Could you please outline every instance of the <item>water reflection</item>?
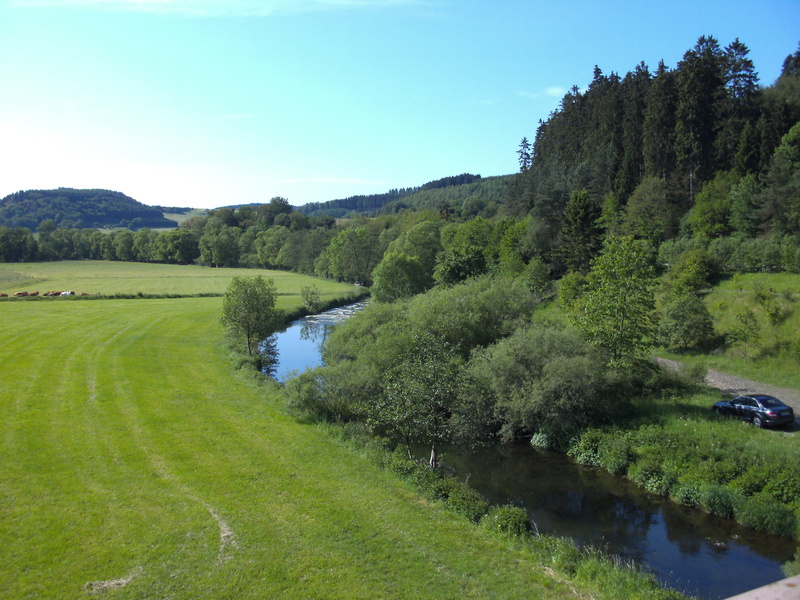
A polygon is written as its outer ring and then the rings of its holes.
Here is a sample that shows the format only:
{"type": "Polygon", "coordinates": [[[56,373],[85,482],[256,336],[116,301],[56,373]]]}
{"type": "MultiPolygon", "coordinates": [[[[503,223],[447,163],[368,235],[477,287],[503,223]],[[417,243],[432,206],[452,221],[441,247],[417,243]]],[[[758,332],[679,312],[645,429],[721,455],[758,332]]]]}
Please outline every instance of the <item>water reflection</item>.
{"type": "MultiPolygon", "coordinates": [[[[563,454],[536,450],[527,445],[485,449],[471,453],[450,451],[444,461],[494,504],[512,503],[526,509],[540,532],[573,538],[579,545],[591,545],[633,561],[652,572],[668,586],[708,600],[720,600],[784,578],[780,566],[793,558],[798,543],[788,539],[765,535],[741,526],[731,520],[714,517],[649,494],[631,482],[603,471],[579,466],[563,454]]],[[[283,382],[296,372],[321,365],[321,348],[333,326],[364,306],[360,303],[298,320],[275,338],[280,358],[275,378],[283,382]]]]}
{"type": "Polygon", "coordinates": [[[792,559],[797,544],[791,540],[757,533],[730,520],[711,516],[647,493],[628,481],[600,470],[583,467],[562,454],[538,450],[524,445],[469,453],[450,452],[445,457],[445,462],[491,501],[499,504],[512,503],[526,509],[540,532],[573,538],[578,545],[593,545],[642,565],[670,586],[710,600],[725,598],[782,579],[781,563],[792,559]]]}
{"type": "Polygon", "coordinates": [[[321,353],[323,345],[333,327],[366,306],[367,302],[359,302],[340,307],[302,318],[293,322],[282,332],[276,334],[277,362],[273,376],[279,381],[283,382],[294,374],[322,364],[321,353]]]}

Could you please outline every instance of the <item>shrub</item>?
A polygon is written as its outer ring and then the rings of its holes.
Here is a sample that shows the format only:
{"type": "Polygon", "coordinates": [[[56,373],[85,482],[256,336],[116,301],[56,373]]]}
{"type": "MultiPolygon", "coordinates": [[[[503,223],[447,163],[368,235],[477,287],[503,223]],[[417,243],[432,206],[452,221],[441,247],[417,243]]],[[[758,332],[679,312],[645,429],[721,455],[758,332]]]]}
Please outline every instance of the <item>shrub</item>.
{"type": "Polygon", "coordinates": [[[713,320],[703,300],[692,293],[680,295],[666,306],[659,325],[659,337],[664,346],[677,349],[686,349],[702,345],[712,338],[714,331],[713,320]]]}
{"type": "Polygon", "coordinates": [[[530,442],[531,446],[535,448],[548,449],[553,449],[553,443],[548,434],[544,432],[535,432],[531,437],[530,442]]]}
{"type": "Polygon", "coordinates": [[[743,524],[774,535],[790,537],[795,535],[797,526],[796,517],[792,510],[779,502],[767,493],[761,492],[738,503],[735,509],[736,520],[743,524]]]}
{"type": "Polygon", "coordinates": [[[600,466],[599,449],[604,437],[603,432],[596,430],[587,430],[581,435],[575,438],[567,453],[571,457],[581,464],[591,466],[600,466]]]}
{"type": "Polygon", "coordinates": [[[598,460],[600,466],[615,475],[621,475],[626,473],[630,464],[634,460],[634,455],[627,437],[611,436],[604,439],[600,447],[598,460]]]}
{"type": "Polygon", "coordinates": [[[489,504],[485,498],[479,493],[471,488],[466,484],[452,477],[447,477],[443,479],[442,489],[445,495],[445,504],[452,511],[465,517],[469,520],[476,523],[480,521],[486,515],[489,508],[489,504]]]}
{"type": "Polygon", "coordinates": [[[699,504],[706,512],[726,518],[732,518],[734,515],[734,508],[737,503],[742,501],[742,497],[726,486],[717,484],[708,484],[701,488],[699,496],[699,504]]]}
{"type": "Polygon", "coordinates": [[[685,480],[680,480],[672,486],[669,491],[670,497],[677,502],[686,506],[695,507],[700,506],[701,492],[701,485],[693,478],[688,478],[685,480]]]}
{"type": "Polygon", "coordinates": [[[731,482],[730,487],[741,494],[742,496],[749,497],[762,491],[769,480],[769,470],[763,465],[752,465],[745,471],[731,482]]]}
{"type": "Polygon", "coordinates": [[[785,504],[790,504],[794,502],[800,501],[800,471],[796,468],[782,467],[776,470],[772,470],[763,488],[764,492],[769,494],[777,500],[785,504]]]}
{"type": "Polygon", "coordinates": [[[567,310],[571,310],[583,296],[586,280],[585,276],[579,273],[571,272],[566,275],[558,282],[557,289],[558,290],[557,297],[558,304],[563,308],[567,310]]]}
{"type": "Polygon", "coordinates": [[[631,466],[628,473],[629,478],[636,483],[649,490],[659,487],[663,477],[660,460],[656,457],[652,456],[646,456],[631,466]]]}
{"type": "Polygon", "coordinates": [[[531,524],[526,511],[524,509],[510,505],[492,507],[480,520],[480,525],[484,528],[494,532],[516,537],[520,537],[528,534],[531,530],[531,524]]]}

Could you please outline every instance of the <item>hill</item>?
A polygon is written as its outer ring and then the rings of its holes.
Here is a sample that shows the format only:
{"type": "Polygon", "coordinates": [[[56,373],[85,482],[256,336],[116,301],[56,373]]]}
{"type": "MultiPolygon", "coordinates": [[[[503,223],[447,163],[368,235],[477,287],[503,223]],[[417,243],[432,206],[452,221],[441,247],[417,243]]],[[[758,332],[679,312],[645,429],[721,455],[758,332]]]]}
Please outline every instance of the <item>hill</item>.
{"type": "Polygon", "coordinates": [[[60,227],[79,228],[112,228],[119,227],[132,229],[177,227],[177,221],[165,218],[162,211],[157,208],[145,205],[122,193],[108,190],[84,190],[68,188],[59,188],[55,190],[33,190],[16,192],[0,200],[0,226],[13,227],[26,227],[34,232],[42,222],[50,220],[60,227]]]}
{"type": "Polygon", "coordinates": [[[372,216],[409,207],[420,208],[429,208],[429,197],[440,198],[438,192],[444,189],[451,190],[446,196],[455,200],[459,203],[470,197],[475,186],[484,180],[478,175],[465,173],[460,175],[447,177],[432,181],[418,187],[410,188],[393,189],[381,194],[361,195],[318,203],[309,203],[298,208],[300,212],[310,217],[324,215],[340,218],[349,216],[355,213],[372,216]],[[415,197],[409,203],[409,197],[415,197]]]}

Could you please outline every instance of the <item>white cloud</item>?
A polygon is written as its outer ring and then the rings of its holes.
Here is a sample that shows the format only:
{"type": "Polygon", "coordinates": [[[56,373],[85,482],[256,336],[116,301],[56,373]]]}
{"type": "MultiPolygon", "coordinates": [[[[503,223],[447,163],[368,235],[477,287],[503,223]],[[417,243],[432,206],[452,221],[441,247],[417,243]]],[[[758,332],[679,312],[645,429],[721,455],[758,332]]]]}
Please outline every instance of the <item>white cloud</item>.
{"type": "Polygon", "coordinates": [[[71,7],[126,11],[182,14],[200,16],[267,16],[275,14],[292,14],[328,10],[377,7],[382,8],[430,4],[432,0],[7,0],[3,4],[12,7],[37,8],[42,7],[71,7]]]}
{"type": "Polygon", "coordinates": [[[556,86],[552,86],[538,92],[518,91],[517,95],[523,98],[536,100],[544,98],[561,98],[566,94],[568,90],[564,88],[556,86]]]}

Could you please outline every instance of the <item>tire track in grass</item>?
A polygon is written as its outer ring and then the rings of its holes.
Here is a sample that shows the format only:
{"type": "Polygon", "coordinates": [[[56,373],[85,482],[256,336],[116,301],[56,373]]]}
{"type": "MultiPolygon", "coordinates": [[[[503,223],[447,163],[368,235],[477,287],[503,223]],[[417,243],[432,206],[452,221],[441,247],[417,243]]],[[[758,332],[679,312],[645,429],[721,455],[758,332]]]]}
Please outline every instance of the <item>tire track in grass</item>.
{"type": "MultiPolygon", "coordinates": [[[[163,481],[167,482],[181,495],[205,510],[213,520],[219,532],[219,539],[216,562],[221,563],[230,559],[233,549],[238,548],[238,540],[229,524],[210,503],[206,501],[188,485],[180,480],[170,468],[164,453],[156,448],[155,440],[158,436],[155,431],[146,432],[144,426],[146,405],[152,416],[160,401],[149,398],[152,390],[158,389],[161,394],[169,379],[168,360],[159,360],[160,348],[153,347],[152,340],[158,339],[158,332],[165,330],[164,324],[173,320],[161,312],[149,318],[146,323],[138,323],[135,334],[121,336],[125,343],[114,355],[116,362],[114,372],[129,374],[127,379],[118,378],[114,383],[117,402],[120,412],[126,419],[128,429],[153,470],[163,481]],[[144,374],[133,364],[136,357],[141,356],[143,351],[148,353],[153,360],[153,368],[144,374]],[[144,380],[154,382],[141,390],[141,382],[134,382],[134,376],[138,373],[144,380]],[[165,385],[157,389],[155,381],[165,385]]],[[[158,432],[163,438],[170,432],[166,428],[158,432]]],[[[166,448],[174,444],[164,438],[166,448]]],[[[172,299],[170,308],[174,307],[176,301],[172,299]]]]}

